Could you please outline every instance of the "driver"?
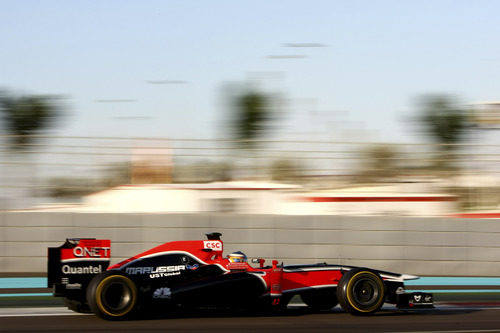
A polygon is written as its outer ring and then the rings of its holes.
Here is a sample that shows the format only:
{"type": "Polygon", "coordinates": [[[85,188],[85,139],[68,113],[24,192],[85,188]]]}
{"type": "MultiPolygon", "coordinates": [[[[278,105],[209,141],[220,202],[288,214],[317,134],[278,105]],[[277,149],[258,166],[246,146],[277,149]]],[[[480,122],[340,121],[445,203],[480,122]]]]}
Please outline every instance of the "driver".
{"type": "Polygon", "coordinates": [[[247,257],[243,252],[239,251],[231,253],[227,256],[230,263],[246,263],[247,261],[247,257]]]}

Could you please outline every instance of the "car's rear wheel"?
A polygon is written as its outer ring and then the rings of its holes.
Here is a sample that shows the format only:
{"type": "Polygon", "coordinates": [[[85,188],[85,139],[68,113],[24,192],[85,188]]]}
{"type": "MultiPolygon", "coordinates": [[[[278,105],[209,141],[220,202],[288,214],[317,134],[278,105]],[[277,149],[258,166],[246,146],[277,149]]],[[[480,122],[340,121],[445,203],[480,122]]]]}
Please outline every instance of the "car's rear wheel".
{"type": "Polygon", "coordinates": [[[373,313],[380,309],[384,302],[385,298],[385,287],[382,278],[375,272],[369,269],[359,268],[361,269],[353,269],[345,273],[339,282],[337,289],[337,297],[340,304],[345,311],[357,315],[368,315],[373,313]]]}
{"type": "Polygon", "coordinates": [[[87,301],[93,313],[104,319],[113,320],[117,320],[129,318],[136,308],[138,301],[138,294],[136,285],[127,275],[119,271],[108,271],[93,278],[87,290],[87,301]]]}

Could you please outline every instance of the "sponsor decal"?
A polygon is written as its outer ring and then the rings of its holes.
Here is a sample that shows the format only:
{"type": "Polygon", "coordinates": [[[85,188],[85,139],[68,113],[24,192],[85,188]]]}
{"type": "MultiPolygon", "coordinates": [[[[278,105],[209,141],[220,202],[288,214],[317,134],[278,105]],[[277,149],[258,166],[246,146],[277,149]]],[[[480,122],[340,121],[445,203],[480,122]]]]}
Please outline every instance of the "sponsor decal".
{"type": "Polygon", "coordinates": [[[199,266],[198,264],[191,265],[187,264],[189,265],[186,265],[186,268],[190,270],[195,270],[200,267],[199,266]]]}
{"type": "Polygon", "coordinates": [[[65,288],[68,289],[81,289],[82,285],[79,283],[75,283],[69,284],[69,283],[65,285],[65,288]]]}
{"type": "Polygon", "coordinates": [[[428,294],[421,293],[417,294],[413,294],[411,299],[410,302],[415,303],[420,303],[424,304],[428,303],[432,303],[433,299],[432,294],[428,294]]]}
{"type": "Polygon", "coordinates": [[[222,251],[222,242],[220,241],[203,241],[204,245],[204,249],[206,249],[214,251],[222,251]]]}
{"type": "Polygon", "coordinates": [[[248,269],[248,265],[245,263],[230,263],[226,266],[231,270],[246,270],[248,269]]]}
{"type": "Polygon", "coordinates": [[[155,290],[153,293],[153,298],[162,299],[170,299],[172,294],[171,291],[171,289],[167,287],[163,287],[165,288],[160,288],[155,290]]]}
{"type": "Polygon", "coordinates": [[[176,276],[181,274],[181,272],[177,271],[179,272],[166,273],[162,273],[150,274],[149,276],[151,279],[165,277],[176,276]]]}
{"type": "Polygon", "coordinates": [[[110,247],[89,247],[91,248],[78,246],[73,248],[73,255],[76,257],[104,258],[108,258],[109,256],[110,247]]]}
{"type": "Polygon", "coordinates": [[[111,250],[110,245],[110,240],[99,240],[81,239],[74,247],[61,249],[61,260],[63,261],[84,260],[82,259],[91,260],[105,260],[110,258],[111,250]]]}
{"type": "Polygon", "coordinates": [[[169,266],[164,266],[152,267],[153,266],[146,267],[126,267],[126,273],[131,275],[144,274],[149,274],[149,278],[156,278],[172,276],[180,275],[182,271],[186,270],[186,265],[173,265],[169,266]]]}
{"type": "Polygon", "coordinates": [[[61,262],[80,261],[86,260],[95,261],[104,261],[108,260],[111,256],[111,241],[107,240],[93,240],[83,239],[74,247],[61,249],[61,262]]]}
{"type": "Polygon", "coordinates": [[[84,267],[80,266],[75,267],[67,265],[63,265],[62,268],[62,273],[65,274],[98,274],[102,272],[102,267],[101,265],[95,266],[91,265],[85,266],[84,267]]]}

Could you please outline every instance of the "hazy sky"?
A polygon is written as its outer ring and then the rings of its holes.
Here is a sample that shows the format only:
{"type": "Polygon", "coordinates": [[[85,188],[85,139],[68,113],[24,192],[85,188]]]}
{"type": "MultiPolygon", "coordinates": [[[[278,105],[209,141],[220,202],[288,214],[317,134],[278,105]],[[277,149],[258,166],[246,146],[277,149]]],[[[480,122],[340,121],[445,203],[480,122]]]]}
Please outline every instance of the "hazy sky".
{"type": "Polygon", "coordinates": [[[426,93],[456,94],[464,103],[500,99],[500,1],[289,1],[88,1],[3,1],[0,13],[0,88],[19,93],[60,94],[67,96],[68,116],[53,133],[67,135],[192,137],[204,138],[221,136],[221,121],[223,117],[225,84],[258,77],[263,87],[286,97],[286,116],[280,121],[279,136],[392,141],[418,140],[410,135],[416,130],[407,120],[415,115],[414,98],[426,93]],[[319,43],[327,47],[302,48],[285,47],[286,43],[319,43]],[[303,57],[285,59],[272,56],[299,55],[303,57]],[[171,81],[165,85],[155,81],[171,81]]]}

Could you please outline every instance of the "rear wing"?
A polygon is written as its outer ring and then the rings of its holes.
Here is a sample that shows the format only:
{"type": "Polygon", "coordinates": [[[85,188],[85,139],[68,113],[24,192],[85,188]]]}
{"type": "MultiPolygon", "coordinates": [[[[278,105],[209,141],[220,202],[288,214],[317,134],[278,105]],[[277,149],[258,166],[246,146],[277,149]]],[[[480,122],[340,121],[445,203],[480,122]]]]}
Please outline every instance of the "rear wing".
{"type": "Polygon", "coordinates": [[[109,267],[111,253],[110,240],[99,240],[92,238],[71,238],[66,240],[62,246],[48,248],[48,265],[47,270],[48,274],[47,287],[53,289],[54,296],[62,296],[72,298],[79,298],[80,294],[84,295],[87,285],[94,276],[105,271],[109,267]]]}

